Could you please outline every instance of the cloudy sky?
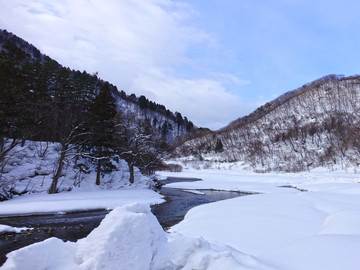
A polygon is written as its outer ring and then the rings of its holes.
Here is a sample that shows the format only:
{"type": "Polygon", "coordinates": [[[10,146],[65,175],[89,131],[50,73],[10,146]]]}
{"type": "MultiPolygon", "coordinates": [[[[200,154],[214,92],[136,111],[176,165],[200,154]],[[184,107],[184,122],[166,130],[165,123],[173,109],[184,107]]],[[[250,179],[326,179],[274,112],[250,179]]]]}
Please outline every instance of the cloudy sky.
{"type": "Polygon", "coordinates": [[[42,51],[62,64],[74,69],[85,70],[91,73],[98,72],[100,77],[111,82],[129,94],[144,95],[150,99],[164,105],[172,111],[178,111],[198,125],[215,129],[223,127],[231,121],[250,112],[258,106],[286,92],[327,74],[338,74],[351,75],[360,73],[360,21],[359,16],[360,2],[355,0],[332,1],[328,0],[149,0],[0,0],[0,28],[8,30],[30,42],[42,51]]]}

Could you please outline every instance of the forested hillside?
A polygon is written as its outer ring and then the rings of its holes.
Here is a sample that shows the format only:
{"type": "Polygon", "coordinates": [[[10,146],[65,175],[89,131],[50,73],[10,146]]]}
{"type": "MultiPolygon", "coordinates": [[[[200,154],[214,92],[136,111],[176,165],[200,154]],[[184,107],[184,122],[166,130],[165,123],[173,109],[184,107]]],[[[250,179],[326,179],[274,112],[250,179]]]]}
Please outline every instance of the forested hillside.
{"type": "Polygon", "coordinates": [[[53,174],[49,192],[54,193],[58,191],[59,178],[63,177],[65,164],[71,164],[75,168],[89,172],[92,167],[96,174],[95,184],[100,185],[102,176],[110,172],[119,169],[117,165],[120,159],[125,160],[128,164],[130,184],[134,182],[134,166],[138,167],[142,173],[149,174],[161,165],[161,159],[169,148],[169,146],[176,137],[194,129],[194,124],[178,112],[173,113],[164,106],[148,100],[145,96],[136,97],[134,94],[128,95],[123,91],[118,91],[117,87],[98,78],[97,74],[89,74],[85,71],[81,72],[62,67],[59,63],[42,54],[32,45],[5,30],[0,30],[0,191],[0,198],[2,193],[5,198],[10,196],[16,180],[7,181],[7,177],[17,161],[13,161],[14,149],[25,146],[26,141],[56,143],[58,155],[54,160],[53,174]]]}
{"type": "Polygon", "coordinates": [[[232,122],[226,127],[216,132],[208,132],[203,136],[187,141],[176,148],[177,155],[193,156],[197,159],[205,159],[223,161],[243,161],[259,171],[301,171],[320,166],[325,166],[331,168],[336,165],[345,168],[349,166],[356,166],[360,164],[360,76],[347,77],[331,75],[322,78],[293,91],[287,93],[272,101],[265,104],[249,115],[232,122]]]}

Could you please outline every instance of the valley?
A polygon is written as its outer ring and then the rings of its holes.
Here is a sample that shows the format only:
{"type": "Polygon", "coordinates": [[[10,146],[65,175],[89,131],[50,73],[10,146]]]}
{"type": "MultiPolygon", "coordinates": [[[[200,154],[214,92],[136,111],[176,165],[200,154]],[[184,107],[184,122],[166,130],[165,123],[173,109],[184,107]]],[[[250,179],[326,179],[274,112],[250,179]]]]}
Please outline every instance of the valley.
{"type": "MultiPolygon", "coordinates": [[[[236,119],[218,130],[198,126],[180,112],[175,112],[143,95],[129,94],[114,84],[100,78],[97,73],[76,70],[63,66],[23,39],[5,30],[0,30],[0,256],[3,270],[46,269],[54,270],[112,269],[137,270],[214,269],[301,270],[308,269],[357,270],[360,263],[358,255],[360,235],[359,173],[360,155],[360,76],[327,75],[265,102],[251,113],[236,119]]],[[[163,87],[180,87],[181,81],[194,90],[199,82],[209,87],[200,96],[205,100],[212,93],[220,102],[229,101],[229,94],[219,81],[182,79],[171,85],[158,69],[150,69],[163,87]]],[[[241,84],[251,83],[222,73],[222,77],[241,84]]],[[[153,82],[139,75],[136,82],[153,82]]],[[[146,86],[142,91],[156,97],[146,86]]],[[[184,95],[189,103],[195,97],[184,95]]],[[[208,113],[214,115],[212,104],[208,113]]]]}

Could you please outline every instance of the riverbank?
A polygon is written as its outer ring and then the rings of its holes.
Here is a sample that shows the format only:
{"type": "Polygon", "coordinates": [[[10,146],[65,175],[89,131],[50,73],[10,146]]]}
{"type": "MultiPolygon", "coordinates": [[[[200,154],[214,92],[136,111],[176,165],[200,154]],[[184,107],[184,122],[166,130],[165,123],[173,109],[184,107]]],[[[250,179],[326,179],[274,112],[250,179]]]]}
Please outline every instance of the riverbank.
{"type": "MultiPolygon", "coordinates": [[[[6,259],[5,255],[12,251],[44,240],[51,237],[55,237],[65,241],[71,241],[75,242],[89,235],[90,232],[97,227],[103,219],[110,211],[105,209],[95,210],[89,210],[107,206],[106,209],[111,209],[115,206],[131,203],[137,201],[150,204],[151,200],[147,201],[145,197],[138,201],[139,195],[146,193],[153,194],[140,189],[134,197],[133,191],[121,190],[120,193],[115,191],[94,192],[78,193],[76,197],[72,194],[59,194],[56,196],[46,194],[27,197],[26,195],[19,201],[15,201],[17,206],[11,208],[12,214],[5,217],[0,217],[0,224],[8,224],[0,226],[3,230],[0,234],[0,266],[4,263],[6,259]],[[28,209],[26,212],[22,211],[24,207],[28,209]],[[30,204],[32,204],[32,207],[25,207],[30,204]],[[52,203],[48,204],[51,198],[52,203]],[[24,228],[21,231],[18,227],[24,228]],[[31,210],[36,211],[31,214],[31,210]],[[82,203],[78,203],[79,199],[82,203]]],[[[248,195],[240,192],[218,191],[209,190],[198,192],[191,190],[184,191],[180,189],[162,188],[160,194],[167,203],[153,204],[151,208],[152,212],[156,217],[163,228],[167,229],[174,225],[182,220],[189,209],[199,205],[241,196],[248,195]]],[[[174,178],[170,177],[160,183],[165,184],[176,182],[187,182],[200,181],[200,179],[174,178]]],[[[14,206],[14,201],[10,205],[14,206]]]]}
{"type": "Polygon", "coordinates": [[[0,202],[0,216],[17,216],[43,214],[53,214],[66,212],[87,211],[103,209],[114,209],[115,207],[137,202],[150,205],[163,202],[162,196],[158,193],[152,190],[146,189],[131,189],[121,188],[123,189],[111,190],[83,191],[69,192],[64,192],[56,194],[49,194],[45,193],[37,194],[31,194],[23,196],[19,196],[7,201],[0,202]]]}
{"type": "MultiPolygon", "coordinates": [[[[246,171],[234,170],[205,170],[201,171],[187,171],[179,173],[157,173],[161,176],[200,178],[204,181],[170,183],[167,187],[183,189],[199,194],[207,190],[220,190],[254,192],[260,193],[202,205],[191,209],[185,216],[184,220],[171,228],[167,233],[163,232],[151,213],[143,206],[128,206],[117,210],[111,222],[103,220],[108,225],[99,227],[90,238],[75,244],[65,244],[51,240],[27,247],[22,250],[11,253],[11,259],[4,269],[20,269],[26,262],[18,260],[28,254],[39,254],[45,250],[50,250],[51,256],[41,261],[45,269],[59,269],[51,258],[63,254],[64,261],[55,260],[61,267],[71,265],[72,269],[83,269],[90,266],[94,269],[102,269],[98,261],[104,262],[111,269],[145,269],[179,269],[183,267],[205,269],[221,269],[225,265],[227,269],[258,269],[295,270],[299,269],[357,270],[360,263],[357,250],[360,250],[360,188],[358,175],[345,172],[316,171],[296,174],[257,174],[246,171]],[[103,243],[96,249],[91,248],[93,243],[103,243]],[[145,253],[150,256],[138,258],[136,254],[145,253]],[[115,247],[109,239],[117,239],[115,247]],[[72,250],[72,254],[65,256],[66,250],[72,250]],[[84,249],[88,251],[90,255],[83,254],[84,249]]],[[[34,265],[40,261],[26,257],[34,265]]]]}
{"type": "Polygon", "coordinates": [[[164,202],[163,196],[153,190],[145,189],[129,189],[124,188],[116,190],[102,190],[84,191],[66,192],[50,195],[46,193],[29,194],[23,196],[19,196],[7,201],[0,202],[0,224],[10,225],[6,232],[1,233],[0,238],[0,266],[6,261],[5,255],[14,250],[38,242],[42,241],[50,237],[56,237],[65,241],[74,241],[86,237],[92,230],[98,226],[105,216],[110,210],[120,206],[138,202],[148,205],[152,205],[164,202]],[[26,227],[29,229],[17,232],[13,227],[26,227]]]}
{"type": "MultiPolygon", "coordinates": [[[[224,191],[202,190],[201,192],[197,192],[194,190],[185,190],[173,188],[169,188],[163,187],[160,192],[165,197],[166,201],[165,203],[153,205],[151,208],[152,212],[157,218],[160,224],[164,230],[167,230],[176,224],[183,220],[184,217],[189,210],[199,205],[206,204],[238,197],[241,196],[250,195],[246,193],[228,191],[224,191]]],[[[185,177],[182,181],[186,181],[185,177]]]]}

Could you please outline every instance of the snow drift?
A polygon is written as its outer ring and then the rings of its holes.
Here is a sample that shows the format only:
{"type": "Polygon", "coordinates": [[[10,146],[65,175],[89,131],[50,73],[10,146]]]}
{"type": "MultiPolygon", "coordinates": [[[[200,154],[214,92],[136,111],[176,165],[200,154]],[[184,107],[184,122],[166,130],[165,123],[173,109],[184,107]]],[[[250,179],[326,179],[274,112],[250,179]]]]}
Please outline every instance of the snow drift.
{"type": "Polygon", "coordinates": [[[201,238],[190,238],[177,234],[168,234],[163,231],[157,220],[150,211],[149,206],[137,203],[116,208],[106,216],[99,226],[87,237],[76,242],[64,242],[56,238],[51,238],[39,243],[28,246],[8,254],[8,259],[2,268],[3,270],[30,269],[44,270],[49,269],[58,270],[62,269],[75,270],[85,269],[89,270],[106,269],[128,270],[163,269],[245,269],[257,268],[268,269],[251,256],[242,253],[228,246],[208,242],[201,238]]]}

